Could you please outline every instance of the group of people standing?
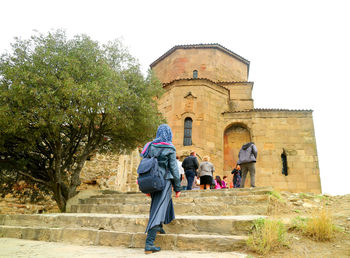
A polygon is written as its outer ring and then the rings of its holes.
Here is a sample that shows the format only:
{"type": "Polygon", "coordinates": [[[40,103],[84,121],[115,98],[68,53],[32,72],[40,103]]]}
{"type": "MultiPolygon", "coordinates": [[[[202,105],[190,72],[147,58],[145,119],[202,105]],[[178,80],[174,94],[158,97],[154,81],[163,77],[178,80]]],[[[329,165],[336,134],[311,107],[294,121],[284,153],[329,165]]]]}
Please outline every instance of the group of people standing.
{"type": "Polygon", "coordinates": [[[181,164],[177,155],[178,163],[179,173],[185,175],[187,180],[187,185],[186,190],[192,190],[193,184],[197,179],[201,190],[214,188],[216,189],[227,188],[225,181],[221,180],[220,176],[216,176],[214,180],[213,175],[215,170],[214,166],[210,161],[210,156],[203,156],[203,161],[199,164],[198,160],[197,160],[195,152],[191,152],[189,156],[185,158],[181,164]]]}
{"type": "MultiPolygon", "coordinates": [[[[176,155],[176,150],[172,142],[172,133],[171,129],[168,125],[164,124],[158,127],[156,138],[152,141],[147,143],[141,153],[142,158],[156,157],[162,175],[166,182],[163,190],[146,194],[152,198],[148,224],[146,228],[147,237],[145,243],[145,253],[147,254],[160,251],[162,248],[154,246],[154,243],[157,233],[164,234],[166,233],[163,228],[163,224],[167,224],[174,220],[175,216],[172,198],[172,188],[175,192],[175,198],[180,197],[181,191],[181,181],[185,174],[188,182],[186,189],[190,191],[197,174],[200,180],[200,189],[209,189],[214,183],[216,189],[227,188],[227,184],[218,175],[214,181],[213,174],[215,170],[208,156],[203,157],[203,161],[199,165],[195,152],[191,152],[190,156],[186,157],[182,163],[176,155]]],[[[240,167],[242,171],[242,181],[240,187],[244,187],[244,184],[247,173],[250,172],[251,180],[251,186],[255,188],[255,165],[257,154],[256,146],[252,143],[248,143],[243,145],[239,153],[239,160],[236,169],[240,167]]]]}
{"type": "MultiPolygon", "coordinates": [[[[179,172],[182,180],[185,174],[187,181],[187,185],[186,190],[192,190],[193,183],[198,176],[199,180],[200,189],[210,189],[212,188],[217,189],[228,188],[227,176],[224,176],[222,180],[219,176],[215,176],[215,180],[213,175],[215,171],[214,165],[210,161],[210,156],[203,156],[203,161],[199,164],[195,152],[191,152],[189,156],[185,158],[183,162],[181,163],[178,156],[176,156],[178,164],[179,172]]],[[[235,167],[232,171],[233,177],[232,183],[230,185],[231,188],[244,188],[244,186],[247,174],[250,173],[251,181],[251,187],[255,187],[255,164],[257,156],[257,148],[253,142],[250,142],[243,145],[239,152],[237,165],[235,167]]]]}

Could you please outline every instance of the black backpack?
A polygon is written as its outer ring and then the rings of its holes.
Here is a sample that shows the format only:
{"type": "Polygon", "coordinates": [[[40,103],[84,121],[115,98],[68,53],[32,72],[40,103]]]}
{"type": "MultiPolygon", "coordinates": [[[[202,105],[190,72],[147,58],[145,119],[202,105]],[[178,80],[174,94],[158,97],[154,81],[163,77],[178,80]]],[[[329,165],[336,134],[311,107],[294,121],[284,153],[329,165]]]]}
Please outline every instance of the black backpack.
{"type": "Polygon", "coordinates": [[[137,170],[138,176],[138,178],[137,178],[140,191],[147,194],[155,192],[162,191],[165,187],[165,181],[164,177],[163,177],[159,167],[157,158],[156,157],[153,157],[149,158],[143,158],[140,163],[137,170]]]}

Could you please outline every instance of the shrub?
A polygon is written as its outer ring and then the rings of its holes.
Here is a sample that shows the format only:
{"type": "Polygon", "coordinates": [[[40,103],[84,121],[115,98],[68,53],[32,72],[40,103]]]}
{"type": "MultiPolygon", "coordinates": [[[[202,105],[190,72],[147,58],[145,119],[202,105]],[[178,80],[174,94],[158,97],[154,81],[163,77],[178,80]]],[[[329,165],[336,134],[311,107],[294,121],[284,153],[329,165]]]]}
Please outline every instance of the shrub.
{"type": "Polygon", "coordinates": [[[253,251],[259,254],[266,254],[271,251],[285,247],[288,247],[288,242],[286,236],[286,230],[283,224],[279,221],[269,220],[263,219],[259,219],[254,222],[253,229],[247,241],[248,247],[253,251]]]}
{"type": "Polygon", "coordinates": [[[307,199],[311,197],[307,194],[305,193],[304,193],[300,193],[298,194],[300,199],[307,199]]]}
{"type": "Polygon", "coordinates": [[[276,198],[277,199],[283,201],[285,201],[282,197],[280,193],[276,191],[273,190],[269,192],[269,195],[276,198]]]}
{"type": "Polygon", "coordinates": [[[332,222],[332,217],[329,211],[323,207],[321,210],[317,210],[313,211],[311,218],[303,218],[297,217],[293,222],[293,227],[302,232],[302,234],[308,237],[317,241],[328,241],[332,239],[335,235],[336,228],[332,222]]]}

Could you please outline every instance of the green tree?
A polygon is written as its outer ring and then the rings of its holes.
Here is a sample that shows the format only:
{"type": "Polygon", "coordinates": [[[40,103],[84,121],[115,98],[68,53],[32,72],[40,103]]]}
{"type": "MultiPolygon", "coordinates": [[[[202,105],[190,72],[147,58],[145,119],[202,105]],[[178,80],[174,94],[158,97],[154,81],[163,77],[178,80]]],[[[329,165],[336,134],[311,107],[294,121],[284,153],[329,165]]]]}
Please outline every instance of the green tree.
{"type": "Polygon", "coordinates": [[[80,183],[80,173],[88,156],[97,151],[119,153],[133,149],[154,136],[157,126],[164,120],[157,108],[155,98],[161,94],[161,83],[149,72],[147,78],[142,75],[138,62],[128,52],[118,40],[102,45],[85,35],[77,35],[71,39],[67,38],[65,31],[58,30],[44,34],[37,33],[27,40],[16,38],[11,52],[1,55],[0,66],[0,173],[18,173],[23,177],[43,185],[51,190],[60,210],[65,212],[67,200],[76,194],[76,188],[80,183]]]}

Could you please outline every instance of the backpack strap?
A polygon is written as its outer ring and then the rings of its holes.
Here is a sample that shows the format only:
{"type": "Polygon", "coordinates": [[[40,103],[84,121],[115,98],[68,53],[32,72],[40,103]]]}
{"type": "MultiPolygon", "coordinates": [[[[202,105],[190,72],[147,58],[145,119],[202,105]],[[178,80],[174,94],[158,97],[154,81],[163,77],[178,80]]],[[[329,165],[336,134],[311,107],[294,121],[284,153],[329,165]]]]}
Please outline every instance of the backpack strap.
{"type": "MultiPolygon", "coordinates": [[[[163,148],[158,155],[151,156],[157,158],[158,157],[163,153],[163,148]]],[[[151,158],[150,153],[150,151],[147,156],[147,157],[151,158]]],[[[151,146],[150,144],[149,149],[151,146]]]]}
{"type": "MultiPolygon", "coordinates": [[[[157,158],[162,155],[162,154],[164,150],[165,149],[161,149],[161,150],[158,155],[151,156],[157,159],[158,160],[157,158]]],[[[168,171],[168,164],[164,164],[166,165],[166,171],[168,171]]],[[[147,156],[149,158],[151,158],[150,153],[150,151],[147,156]]],[[[151,146],[150,144],[149,149],[151,146]]]]}

